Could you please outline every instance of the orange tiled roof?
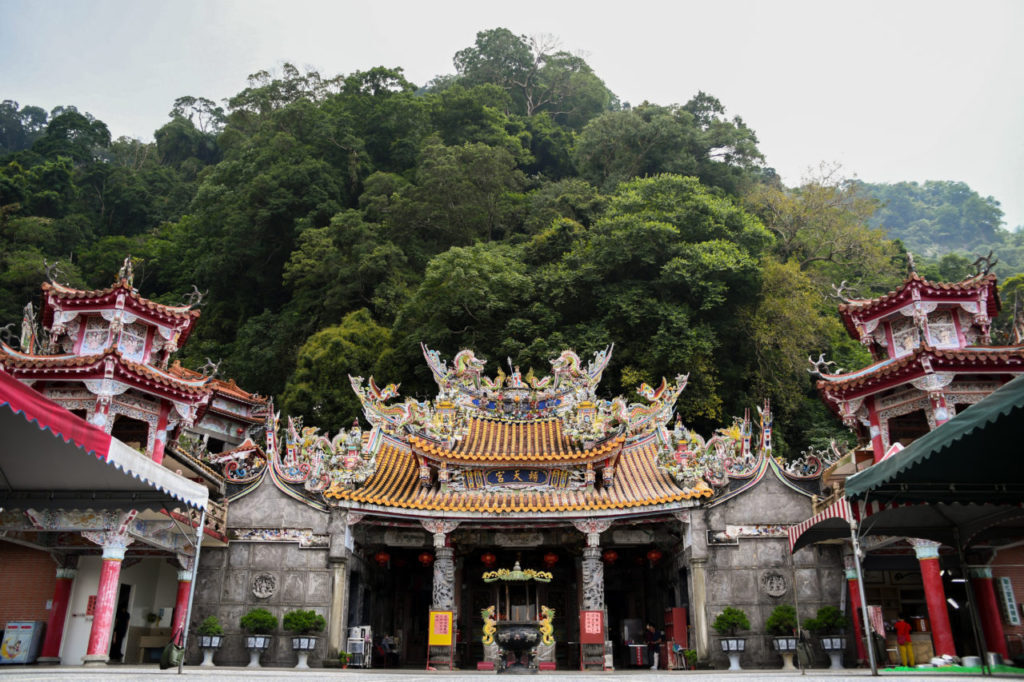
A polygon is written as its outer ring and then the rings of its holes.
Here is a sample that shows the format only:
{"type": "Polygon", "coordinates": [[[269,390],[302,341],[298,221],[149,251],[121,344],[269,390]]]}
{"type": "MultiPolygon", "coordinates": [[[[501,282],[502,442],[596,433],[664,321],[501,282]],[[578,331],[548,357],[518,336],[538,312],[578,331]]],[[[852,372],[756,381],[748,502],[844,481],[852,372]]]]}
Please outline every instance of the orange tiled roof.
{"type": "MultiPolygon", "coordinates": [[[[214,392],[245,402],[256,405],[262,405],[267,402],[267,398],[246,391],[238,386],[234,379],[222,380],[213,377],[209,383],[214,392]]],[[[202,373],[184,367],[176,360],[168,370],[169,373],[187,380],[199,380],[205,377],[202,373]]]]}
{"type": "Polygon", "coordinates": [[[605,440],[589,450],[581,450],[564,434],[561,419],[555,418],[525,421],[516,421],[471,417],[466,435],[451,449],[436,441],[418,436],[411,436],[408,441],[416,450],[434,458],[452,461],[498,463],[578,463],[592,461],[612,454],[625,442],[625,436],[618,436],[605,440]]]}
{"type": "Polygon", "coordinates": [[[387,442],[379,453],[376,473],[362,486],[354,491],[331,487],[325,494],[328,499],[412,510],[459,511],[498,514],[627,509],[709,497],[713,495],[712,489],[700,480],[694,488],[681,489],[668,474],[655,466],[655,447],[653,441],[623,452],[617,463],[614,486],[587,491],[551,488],[540,491],[518,490],[442,491],[421,488],[418,478],[418,465],[414,454],[387,442]]]}
{"type": "Polygon", "coordinates": [[[196,309],[191,309],[187,306],[169,306],[152,301],[141,296],[127,281],[122,279],[111,286],[101,290],[81,290],[59,284],[48,282],[42,284],[43,291],[54,296],[59,299],[69,301],[85,299],[102,299],[111,297],[119,291],[123,291],[127,294],[128,298],[138,304],[141,308],[173,318],[198,318],[201,312],[196,309]]]}

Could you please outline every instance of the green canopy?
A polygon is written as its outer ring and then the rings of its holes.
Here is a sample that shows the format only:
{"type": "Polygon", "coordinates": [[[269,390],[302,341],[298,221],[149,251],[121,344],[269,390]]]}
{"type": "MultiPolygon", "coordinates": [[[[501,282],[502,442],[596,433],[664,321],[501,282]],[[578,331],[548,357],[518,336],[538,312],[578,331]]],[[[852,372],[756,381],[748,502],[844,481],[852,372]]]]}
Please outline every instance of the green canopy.
{"type": "Polygon", "coordinates": [[[850,477],[845,484],[845,495],[852,500],[898,501],[902,503],[1019,504],[1024,501],[1024,469],[1021,452],[1024,441],[1024,376],[1020,376],[892,456],[850,477]]]}

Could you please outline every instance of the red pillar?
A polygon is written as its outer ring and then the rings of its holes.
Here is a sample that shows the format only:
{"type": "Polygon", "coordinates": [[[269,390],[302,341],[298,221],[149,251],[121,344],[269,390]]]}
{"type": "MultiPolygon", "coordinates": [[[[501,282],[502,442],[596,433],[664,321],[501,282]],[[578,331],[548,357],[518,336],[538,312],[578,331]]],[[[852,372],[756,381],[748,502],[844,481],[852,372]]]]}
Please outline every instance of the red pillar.
{"type": "Polygon", "coordinates": [[[922,540],[912,540],[921,569],[922,579],[931,626],[934,652],[938,656],[948,654],[956,657],[956,652],[950,625],[945,594],[939,567],[938,550],[940,543],[922,540]]]}
{"type": "Polygon", "coordinates": [[[173,636],[184,628],[192,582],[192,572],[189,570],[178,570],[178,584],[175,607],[171,631],[173,636]]]}
{"type": "Polygon", "coordinates": [[[849,588],[851,611],[851,618],[853,622],[854,634],[856,639],[858,662],[864,662],[868,660],[868,655],[866,650],[860,610],[862,607],[856,575],[856,569],[850,565],[853,559],[852,557],[845,557],[844,562],[848,564],[845,570],[849,588]]]}
{"type": "Polygon", "coordinates": [[[152,460],[157,463],[162,463],[164,456],[166,444],[168,427],[168,417],[171,407],[169,403],[165,401],[161,404],[154,436],[154,444],[151,456],[152,460]]]}
{"type": "Polygon", "coordinates": [[[60,649],[72,585],[77,569],[69,568],[56,568],[56,583],[51,605],[50,617],[47,623],[45,636],[38,661],[42,663],[60,663],[60,649]]]}
{"type": "Polygon", "coordinates": [[[881,461],[885,454],[885,449],[884,442],[882,437],[881,424],[875,404],[875,400],[873,396],[869,396],[865,401],[867,406],[869,418],[869,432],[875,463],[881,461]]]}
{"type": "Polygon", "coordinates": [[[992,571],[990,567],[971,567],[969,571],[970,581],[974,591],[977,606],[988,650],[999,653],[1004,659],[1009,659],[998,602],[995,593],[992,577],[992,571]]]}
{"type": "Polygon", "coordinates": [[[86,654],[83,659],[84,665],[103,665],[109,660],[109,651],[115,608],[117,603],[120,571],[126,548],[134,539],[117,532],[86,532],[81,533],[89,540],[103,546],[101,574],[95,604],[93,618],[86,654]]]}

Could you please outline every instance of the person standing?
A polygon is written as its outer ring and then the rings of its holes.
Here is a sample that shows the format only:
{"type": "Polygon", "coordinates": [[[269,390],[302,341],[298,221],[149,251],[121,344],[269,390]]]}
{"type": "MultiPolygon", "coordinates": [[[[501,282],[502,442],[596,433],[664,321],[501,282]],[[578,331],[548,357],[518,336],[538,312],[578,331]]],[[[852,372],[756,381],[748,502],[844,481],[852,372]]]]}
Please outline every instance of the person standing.
{"type": "Polygon", "coordinates": [[[902,665],[906,667],[915,667],[915,660],[911,638],[910,634],[912,629],[909,623],[901,615],[894,624],[897,639],[897,643],[902,665]]]}
{"type": "Polygon", "coordinates": [[[649,656],[652,663],[650,670],[657,670],[659,666],[659,658],[660,646],[662,642],[662,633],[656,629],[654,625],[648,622],[645,634],[645,640],[647,644],[649,656]]]}

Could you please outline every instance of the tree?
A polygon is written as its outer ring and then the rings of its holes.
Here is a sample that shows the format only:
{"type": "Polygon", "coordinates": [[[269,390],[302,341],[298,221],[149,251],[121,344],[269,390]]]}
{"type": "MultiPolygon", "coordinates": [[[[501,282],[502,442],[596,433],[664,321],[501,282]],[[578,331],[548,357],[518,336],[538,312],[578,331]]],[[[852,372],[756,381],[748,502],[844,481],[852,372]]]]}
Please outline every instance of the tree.
{"type": "Polygon", "coordinates": [[[339,325],[326,328],[312,335],[299,350],[295,372],[289,379],[282,396],[281,404],[284,411],[293,415],[303,415],[325,431],[335,431],[349,425],[359,414],[360,404],[349,384],[348,375],[371,376],[376,371],[382,355],[386,355],[390,342],[390,335],[387,329],[376,323],[364,308],[346,315],[339,325]]]}
{"type": "Polygon", "coordinates": [[[581,57],[558,49],[558,41],[548,35],[531,38],[515,35],[505,27],[478,32],[475,44],[456,53],[454,63],[459,74],[467,85],[493,84],[509,92],[512,97],[513,112],[530,117],[545,111],[567,127],[578,129],[594,116],[617,105],[617,100],[581,57]]]}

